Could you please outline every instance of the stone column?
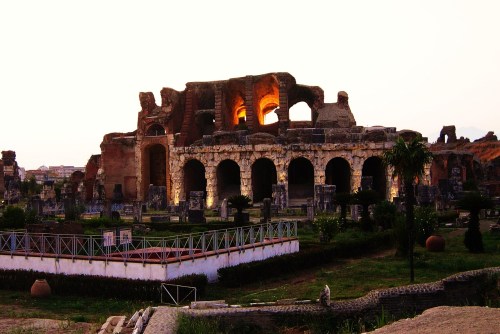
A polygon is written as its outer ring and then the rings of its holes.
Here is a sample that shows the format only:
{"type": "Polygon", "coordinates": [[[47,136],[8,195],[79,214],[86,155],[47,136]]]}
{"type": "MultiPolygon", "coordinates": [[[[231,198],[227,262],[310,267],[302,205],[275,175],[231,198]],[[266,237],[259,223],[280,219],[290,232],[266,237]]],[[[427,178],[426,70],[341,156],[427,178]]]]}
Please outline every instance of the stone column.
{"type": "Polygon", "coordinates": [[[223,100],[222,85],[220,84],[216,84],[215,87],[215,131],[219,131],[223,130],[223,119],[222,100],[223,100]]]}
{"type": "Polygon", "coordinates": [[[246,124],[250,132],[255,129],[258,122],[258,120],[254,112],[253,86],[253,76],[246,76],[245,81],[245,97],[246,119],[246,124]]]}
{"type": "Polygon", "coordinates": [[[278,115],[279,129],[280,134],[285,134],[287,129],[289,128],[289,116],[288,101],[287,88],[288,82],[284,77],[278,76],[279,84],[279,108],[277,112],[278,115]]]}
{"type": "Polygon", "coordinates": [[[249,164],[249,156],[243,152],[241,153],[240,154],[239,161],[238,165],[240,166],[240,179],[241,183],[240,190],[241,194],[253,198],[252,182],[251,177],[251,167],[249,164]]]}
{"type": "Polygon", "coordinates": [[[353,193],[357,192],[360,187],[361,189],[361,184],[362,170],[360,169],[354,169],[354,170],[351,177],[352,180],[351,185],[352,185],[351,192],[353,193]]]}
{"type": "Polygon", "coordinates": [[[217,185],[216,166],[205,166],[205,175],[207,183],[206,189],[207,193],[207,208],[214,208],[217,204],[219,201],[219,199],[217,191],[217,185]]]}

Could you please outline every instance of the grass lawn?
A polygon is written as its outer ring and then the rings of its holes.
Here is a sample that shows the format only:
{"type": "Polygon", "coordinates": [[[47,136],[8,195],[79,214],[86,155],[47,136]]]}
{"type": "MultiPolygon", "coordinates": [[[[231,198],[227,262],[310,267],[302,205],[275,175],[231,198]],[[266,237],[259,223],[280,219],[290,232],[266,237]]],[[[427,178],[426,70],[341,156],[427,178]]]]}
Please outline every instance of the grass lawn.
{"type": "MultiPolygon", "coordinates": [[[[339,300],[361,297],[371,290],[409,284],[409,268],[406,260],[394,256],[394,249],[361,258],[334,260],[320,267],[277,277],[236,288],[225,288],[218,284],[209,285],[204,299],[223,299],[232,304],[241,304],[259,301],[274,301],[285,298],[317,299],[320,291],[326,283],[330,286],[333,299],[339,300]]],[[[69,297],[53,296],[47,299],[32,299],[27,291],[21,292],[0,290],[0,318],[27,318],[32,317],[58,319],[101,324],[111,315],[130,315],[137,310],[153,303],[146,301],[132,301],[77,297],[69,297]]],[[[446,238],[446,251],[442,253],[430,253],[418,245],[415,250],[415,273],[416,283],[436,281],[457,272],[500,265],[500,236],[483,233],[483,239],[485,246],[485,254],[470,254],[463,244],[463,236],[452,230],[441,230],[440,233],[446,238]]],[[[316,236],[309,227],[299,229],[301,247],[305,248],[315,243],[316,236]]],[[[337,240],[355,235],[337,235],[337,240]]]]}
{"type": "MultiPolygon", "coordinates": [[[[224,299],[230,303],[245,303],[261,301],[273,301],[284,298],[317,299],[325,284],[329,285],[331,292],[332,299],[340,300],[360,297],[372,290],[405,285],[409,284],[409,266],[407,260],[394,256],[395,250],[390,250],[367,257],[353,259],[335,260],[313,270],[307,270],[290,275],[272,278],[263,282],[258,282],[238,288],[226,288],[216,284],[208,287],[206,299],[224,299]]],[[[442,253],[432,253],[417,245],[415,249],[415,283],[423,283],[436,281],[458,272],[488,267],[500,266],[500,236],[483,233],[483,240],[485,247],[485,253],[477,254],[469,253],[463,244],[463,235],[459,235],[451,230],[440,230],[446,241],[446,250],[442,253]]]]}

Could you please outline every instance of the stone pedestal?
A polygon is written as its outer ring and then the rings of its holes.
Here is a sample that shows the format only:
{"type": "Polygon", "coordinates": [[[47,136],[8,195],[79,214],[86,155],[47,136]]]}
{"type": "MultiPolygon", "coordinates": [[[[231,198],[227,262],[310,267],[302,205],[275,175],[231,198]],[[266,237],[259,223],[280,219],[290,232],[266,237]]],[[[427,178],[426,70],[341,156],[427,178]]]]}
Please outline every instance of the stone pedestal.
{"type": "Polygon", "coordinates": [[[166,187],[164,186],[156,186],[150,185],[148,191],[148,207],[153,209],[156,210],[165,210],[167,206],[166,193],[166,187]]]}
{"type": "Polygon", "coordinates": [[[315,211],[314,201],[312,198],[308,198],[307,201],[307,219],[310,221],[314,221],[315,211]]]}
{"type": "Polygon", "coordinates": [[[261,209],[261,220],[260,218],[261,223],[269,223],[271,220],[271,199],[269,198],[265,198],[264,197],[263,202],[261,209]]]}
{"type": "Polygon", "coordinates": [[[221,204],[220,211],[220,217],[222,221],[227,221],[229,216],[229,213],[228,202],[227,198],[224,198],[221,204]]]}
{"type": "Polygon", "coordinates": [[[191,223],[205,223],[206,221],[204,214],[204,206],[203,191],[191,191],[190,194],[189,204],[188,217],[188,221],[191,223]]]}
{"type": "Polygon", "coordinates": [[[273,204],[279,208],[279,210],[282,210],[287,207],[287,198],[286,185],[282,183],[278,183],[280,184],[273,184],[272,187],[272,196],[273,204]]]}

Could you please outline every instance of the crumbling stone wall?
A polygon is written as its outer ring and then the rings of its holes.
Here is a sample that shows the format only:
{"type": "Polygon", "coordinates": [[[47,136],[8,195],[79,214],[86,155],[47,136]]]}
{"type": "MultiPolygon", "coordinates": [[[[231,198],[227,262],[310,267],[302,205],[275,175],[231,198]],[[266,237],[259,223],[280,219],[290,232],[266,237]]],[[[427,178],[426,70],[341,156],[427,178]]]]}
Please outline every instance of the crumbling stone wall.
{"type": "Polygon", "coordinates": [[[381,317],[382,313],[388,314],[391,318],[398,319],[419,314],[427,309],[438,306],[482,305],[486,302],[485,297],[489,294],[497,294],[498,275],[500,267],[494,267],[455,274],[437,282],[411,285],[371,291],[366,295],[356,299],[341,301],[332,301],[330,306],[323,306],[319,304],[299,304],[238,308],[208,309],[187,309],[181,310],[184,314],[195,317],[216,317],[221,321],[231,324],[251,323],[259,325],[260,329],[269,332],[275,332],[277,324],[291,322],[296,325],[304,325],[316,322],[335,321],[340,324],[345,320],[357,321],[360,319],[366,322],[374,322],[381,317]]]}

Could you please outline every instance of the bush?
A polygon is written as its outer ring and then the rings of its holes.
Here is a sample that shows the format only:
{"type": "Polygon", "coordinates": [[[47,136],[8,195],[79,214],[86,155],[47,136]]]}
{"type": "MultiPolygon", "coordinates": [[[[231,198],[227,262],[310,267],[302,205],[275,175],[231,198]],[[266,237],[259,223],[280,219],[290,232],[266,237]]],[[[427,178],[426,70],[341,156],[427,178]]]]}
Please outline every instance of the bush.
{"type": "MultiPolygon", "coordinates": [[[[36,279],[45,278],[51,287],[52,293],[58,295],[71,295],[97,297],[102,297],[126,299],[160,301],[160,285],[161,281],[137,280],[131,280],[127,279],[86,275],[70,275],[43,273],[34,271],[14,270],[0,270],[0,285],[3,289],[29,291],[31,286],[36,279]]],[[[196,287],[199,295],[203,296],[208,283],[206,275],[199,274],[185,276],[165,282],[166,283],[196,287]]]]}
{"type": "Polygon", "coordinates": [[[3,228],[8,228],[17,229],[24,228],[25,224],[25,214],[23,209],[19,207],[12,206],[8,206],[5,210],[0,220],[0,226],[3,228]]]}
{"type": "Polygon", "coordinates": [[[341,223],[339,218],[336,218],[332,216],[320,216],[314,220],[313,224],[314,230],[320,234],[320,242],[325,243],[329,243],[333,238],[339,231],[341,223]]]}
{"type": "Polygon", "coordinates": [[[437,215],[434,209],[430,207],[417,207],[415,210],[415,220],[416,236],[416,240],[421,246],[425,246],[425,241],[426,243],[427,238],[433,234],[437,228],[438,224],[437,215]]]}
{"type": "Polygon", "coordinates": [[[382,201],[375,206],[373,214],[374,219],[377,225],[382,227],[383,230],[388,229],[393,227],[396,218],[397,210],[396,206],[394,203],[387,201],[382,201]]]}

